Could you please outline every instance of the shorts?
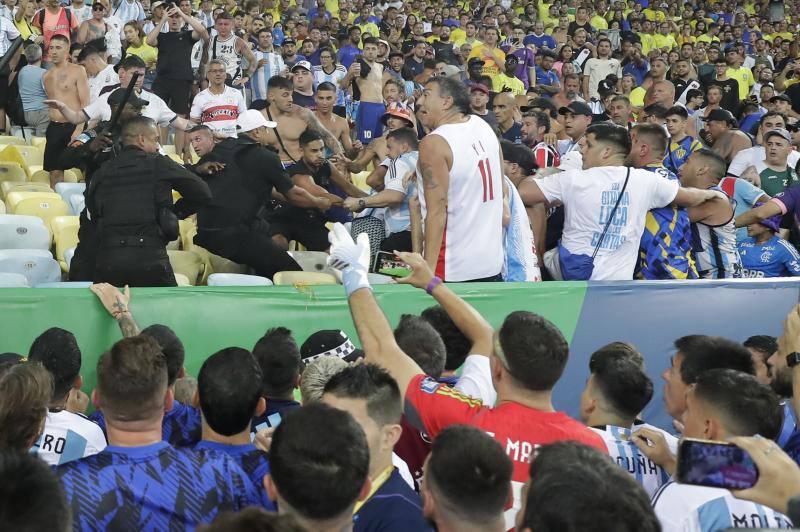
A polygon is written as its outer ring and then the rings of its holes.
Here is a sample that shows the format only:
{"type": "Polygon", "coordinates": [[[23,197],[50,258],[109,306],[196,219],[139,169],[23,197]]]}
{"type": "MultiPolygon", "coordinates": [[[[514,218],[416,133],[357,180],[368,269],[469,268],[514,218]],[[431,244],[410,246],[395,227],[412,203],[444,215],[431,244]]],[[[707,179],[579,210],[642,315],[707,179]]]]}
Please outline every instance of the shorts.
{"type": "Polygon", "coordinates": [[[63,122],[58,122],[50,121],[46,130],[46,143],[44,151],[43,164],[43,169],[47,171],[60,170],[64,170],[58,163],[58,159],[63,151],[68,145],[72,135],[76,128],[74,124],[63,122]]]}
{"type": "MultiPolygon", "coordinates": [[[[9,96],[9,77],[8,73],[0,74],[0,109],[4,109],[7,107],[9,96]]],[[[0,124],[0,129],[4,129],[6,124],[0,124]]]]}
{"type": "Polygon", "coordinates": [[[192,80],[179,80],[167,79],[157,76],[152,85],[152,92],[164,100],[170,109],[177,114],[185,116],[189,114],[190,108],[192,80]]]}
{"type": "Polygon", "coordinates": [[[381,136],[383,129],[383,125],[380,120],[385,113],[386,108],[383,103],[360,102],[356,119],[356,127],[358,139],[362,144],[367,145],[373,140],[381,136]]]}
{"type": "Polygon", "coordinates": [[[327,251],[330,246],[328,238],[328,230],[325,225],[325,220],[320,214],[310,211],[291,209],[291,212],[280,212],[287,207],[283,206],[267,219],[270,225],[269,232],[270,236],[281,235],[289,241],[294,240],[300,243],[310,251],[327,251]]]}

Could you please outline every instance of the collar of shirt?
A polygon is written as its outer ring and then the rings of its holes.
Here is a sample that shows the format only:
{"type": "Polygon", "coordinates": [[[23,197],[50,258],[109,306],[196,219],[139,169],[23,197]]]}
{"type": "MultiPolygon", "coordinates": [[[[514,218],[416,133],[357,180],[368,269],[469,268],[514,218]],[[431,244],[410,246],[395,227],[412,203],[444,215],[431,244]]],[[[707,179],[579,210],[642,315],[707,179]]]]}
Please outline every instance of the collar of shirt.
{"type": "Polygon", "coordinates": [[[362,506],[371,499],[371,498],[390,477],[394,470],[394,466],[390,465],[374,479],[373,479],[370,491],[365,499],[358,501],[353,511],[354,515],[358,513],[362,506]]]}

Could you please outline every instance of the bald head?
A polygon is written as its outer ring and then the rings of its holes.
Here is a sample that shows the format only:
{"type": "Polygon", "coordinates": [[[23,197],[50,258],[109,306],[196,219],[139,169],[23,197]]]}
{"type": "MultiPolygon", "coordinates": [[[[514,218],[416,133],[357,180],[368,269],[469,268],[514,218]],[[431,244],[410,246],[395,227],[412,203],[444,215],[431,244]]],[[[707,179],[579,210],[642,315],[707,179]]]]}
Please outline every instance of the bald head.
{"type": "Polygon", "coordinates": [[[123,146],[135,146],[148,153],[156,153],[158,150],[159,133],[156,124],[152,119],[142,116],[138,116],[129,120],[123,125],[121,137],[123,146]]]}
{"type": "Polygon", "coordinates": [[[513,121],[514,113],[517,107],[516,105],[516,101],[512,93],[508,92],[501,92],[495,96],[493,104],[493,111],[499,123],[505,123],[513,121]]]}
{"type": "Polygon", "coordinates": [[[645,103],[648,105],[655,103],[660,103],[667,108],[669,108],[673,106],[675,98],[675,87],[672,82],[663,80],[653,82],[652,87],[648,90],[645,103]]]}

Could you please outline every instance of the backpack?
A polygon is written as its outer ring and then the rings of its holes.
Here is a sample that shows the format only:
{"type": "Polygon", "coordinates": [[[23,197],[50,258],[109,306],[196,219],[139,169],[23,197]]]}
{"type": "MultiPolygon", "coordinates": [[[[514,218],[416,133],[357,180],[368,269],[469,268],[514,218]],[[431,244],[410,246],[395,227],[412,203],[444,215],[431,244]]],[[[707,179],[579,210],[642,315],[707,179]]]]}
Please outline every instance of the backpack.
{"type": "Polygon", "coordinates": [[[25,119],[22,101],[19,91],[18,81],[19,71],[28,63],[22,55],[15,70],[15,74],[10,82],[8,90],[8,102],[6,106],[6,114],[13,125],[21,127],[28,125],[25,119]]]}
{"type": "MultiPolygon", "coordinates": [[[[36,19],[38,23],[39,28],[40,28],[44,31],[45,8],[43,8],[36,13],[36,19]]],[[[72,15],[71,10],[65,7],[67,24],[71,32],[72,15]]]]}

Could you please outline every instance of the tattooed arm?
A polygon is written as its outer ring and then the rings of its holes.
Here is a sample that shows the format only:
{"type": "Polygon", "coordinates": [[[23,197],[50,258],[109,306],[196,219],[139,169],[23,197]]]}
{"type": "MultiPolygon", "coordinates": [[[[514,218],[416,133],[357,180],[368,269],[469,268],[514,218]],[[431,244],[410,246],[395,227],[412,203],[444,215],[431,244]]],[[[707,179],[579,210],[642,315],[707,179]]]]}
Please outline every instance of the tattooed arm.
{"type": "Polygon", "coordinates": [[[426,206],[426,210],[423,241],[424,257],[430,268],[435,271],[444,235],[447,210],[447,201],[449,185],[449,172],[452,165],[452,152],[446,141],[440,135],[428,135],[419,143],[419,157],[418,164],[420,171],[426,206]]]}
{"type": "Polygon", "coordinates": [[[110,315],[117,321],[124,338],[138,335],[140,331],[136,322],[128,307],[130,296],[129,288],[125,286],[124,293],[119,291],[115,286],[105,283],[91,285],[90,289],[98,298],[110,315]]]}
{"type": "Polygon", "coordinates": [[[304,114],[309,129],[313,130],[320,134],[323,138],[324,144],[330,149],[331,149],[334,155],[344,155],[343,149],[341,144],[333,134],[323,125],[319,121],[313,112],[307,109],[303,108],[305,112],[304,114]]]}

